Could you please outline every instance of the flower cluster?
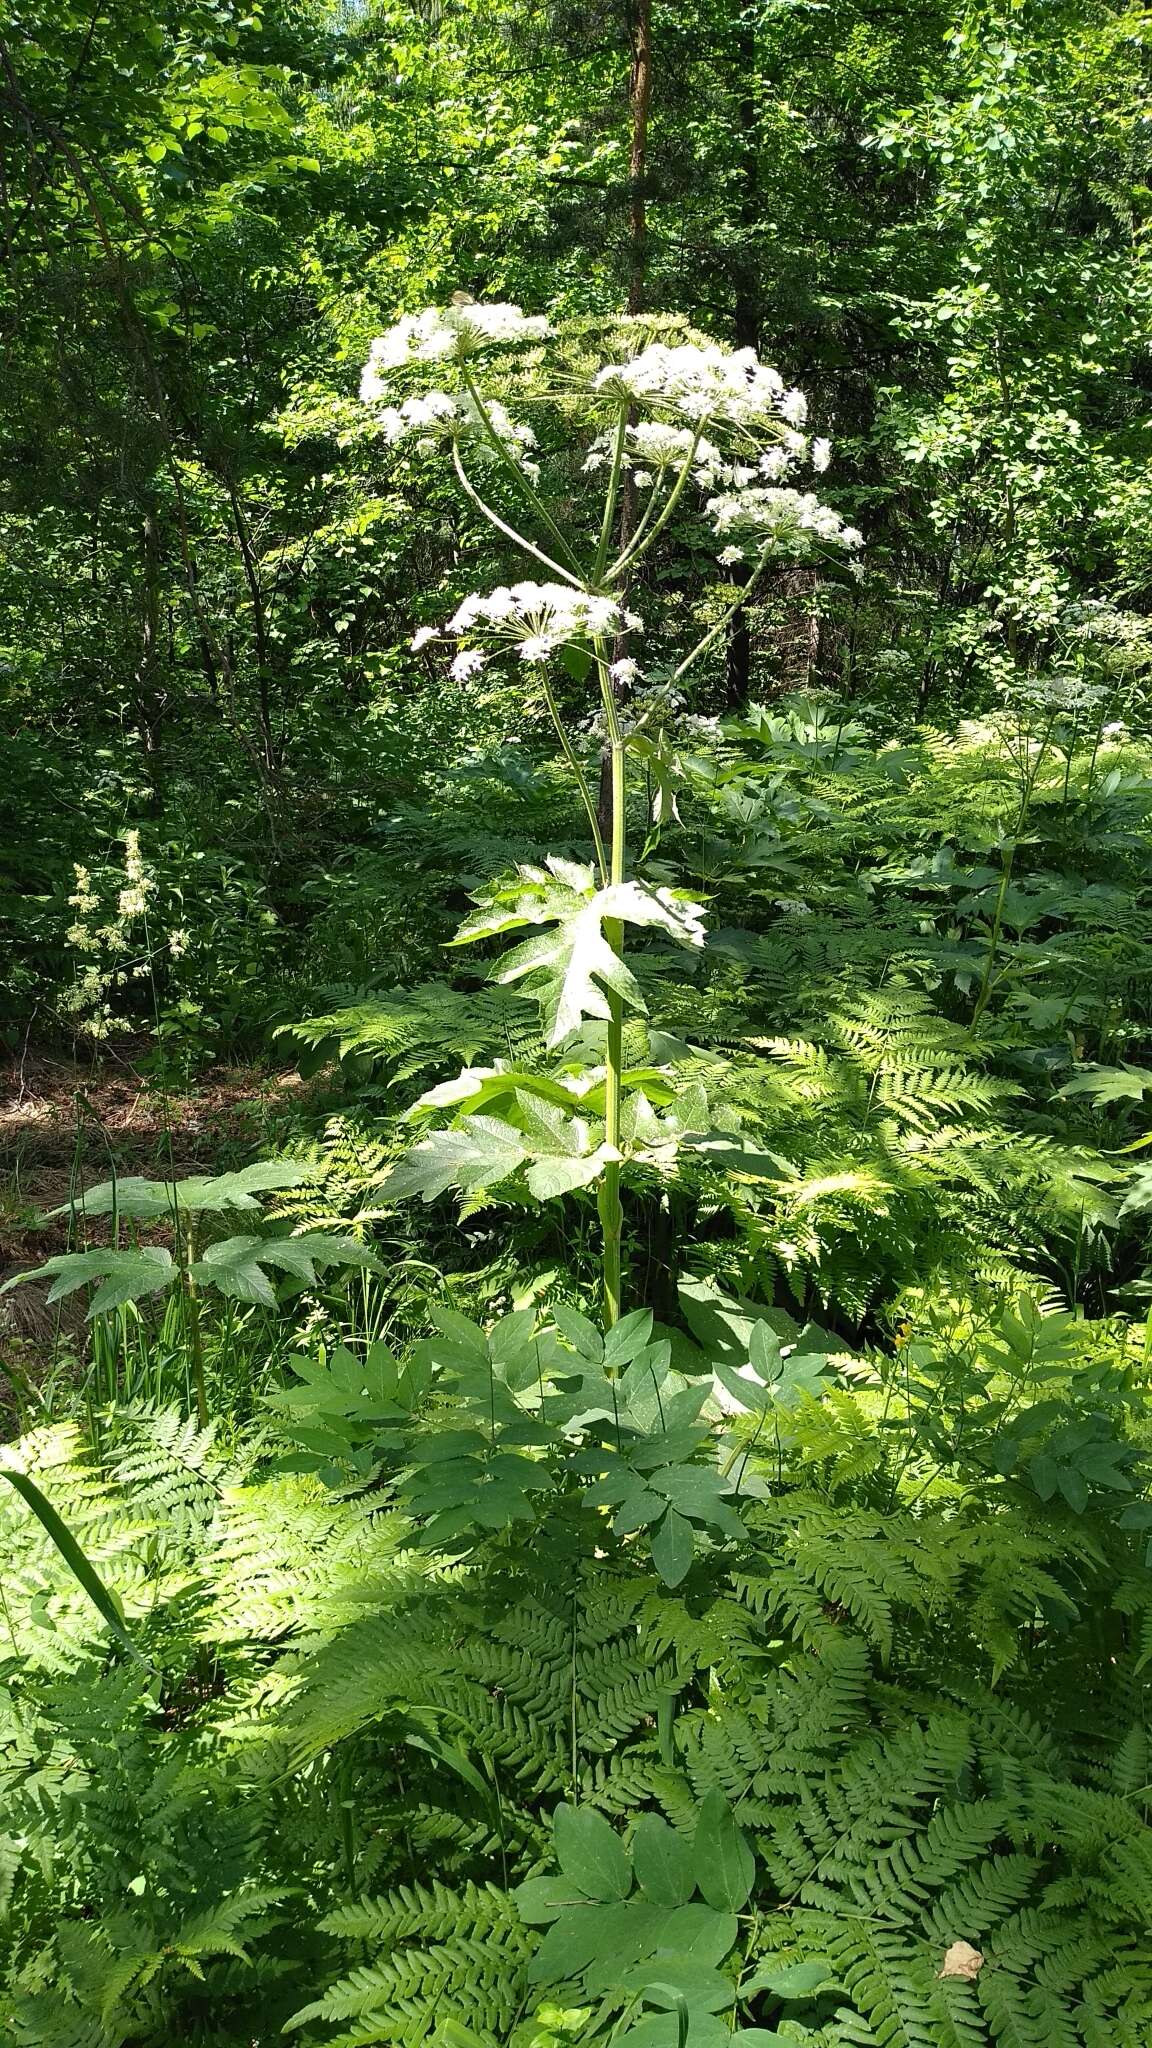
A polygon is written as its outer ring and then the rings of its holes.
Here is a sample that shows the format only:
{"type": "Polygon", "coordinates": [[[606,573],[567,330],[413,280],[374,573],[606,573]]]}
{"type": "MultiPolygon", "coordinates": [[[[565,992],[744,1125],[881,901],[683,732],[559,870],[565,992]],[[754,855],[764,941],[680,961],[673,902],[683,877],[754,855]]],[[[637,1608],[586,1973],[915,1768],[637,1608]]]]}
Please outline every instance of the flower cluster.
{"type": "MultiPolygon", "coordinates": [[[[660,473],[680,468],[691,456],[696,477],[702,480],[718,475],[723,467],[719,448],[688,429],[657,421],[642,421],[627,427],[625,448],[622,459],[624,468],[634,469],[638,462],[649,471],[660,473]]],[[[589,472],[603,468],[608,460],[614,438],[613,434],[606,432],[597,436],[590,446],[583,467],[589,472]]],[[[636,481],[641,481],[641,471],[636,471],[636,481]]]]}
{"type": "Polygon", "coordinates": [[[762,426],[769,421],[782,420],[795,429],[803,425],[808,408],[802,391],[786,389],[777,370],[761,363],[753,349],[728,351],[715,344],[670,346],[654,343],[628,362],[604,366],[594,378],[595,387],[616,397],[669,409],[699,423],[713,419],[741,426],[762,426]]]}
{"type": "MultiPolygon", "coordinates": [[[[689,482],[704,500],[725,568],[751,558],[757,572],[773,555],[809,556],[825,543],[851,554],[863,544],[861,535],[812,493],[791,486],[791,472],[804,461],[819,473],[829,465],[831,442],[806,435],[807,400],[750,349],[730,350],[704,340],[674,345],[649,340],[651,328],[631,360],[606,363],[591,374],[584,391],[585,416],[594,433],[582,464],[588,474],[619,464],[635,486],[655,493],[615,562],[607,554],[615,498],[607,505],[596,582],[611,589],[648,552],[689,482]]],[[[480,351],[548,337],[550,323],[512,306],[465,303],[406,316],[373,344],[360,389],[390,446],[412,439],[421,447],[448,441],[478,458],[496,458],[534,485],[539,475],[534,430],[513,420],[498,399],[480,396],[463,359],[480,351]],[[386,403],[390,374],[421,363],[460,362],[461,392],[436,389],[386,403]]],[[[468,599],[444,631],[455,636],[477,634],[514,646],[525,663],[546,662],[561,646],[638,629],[638,624],[610,597],[556,584],[525,583],[468,599]]],[[[562,576],[574,553],[548,512],[533,497],[533,516],[556,536],[554,554],[525,539],[525,550],[562,576]]],[[[460,682],[479,672],[489,657],[482,647],[465,645],[456,654],[451,673],[460,682]]],[[[514,531],[464,477],[467,489],[503,535],[514,531]]],[[[438,636],[435,628],[424,628],[412,643],[418,649],[438,636]]]]}
{"type": "Polygon", "coordinates": [[[458,360],[489,348],[545,339],[551,331],[547,318],[524,315],[519,306],[503,303],[482,305],[471,302],[404,316],[385,334],[372,341],[360,391],[365,402],[374,402],[386,394],[381,372],[403,368],[415,363],[458,360]]]}
{"type": "Polygon", "coordinates": [[[66,900],[76,916],[65,932],[65,943],[78,955],[88,956],[60,998],[61,1010],[76,1021],[76,1028],[98,1041],[116,1030],[129,1028],[128,1019],[113,1013],[113,994],[148,974],[157,955],[166,951],[176,959],[188,949],[188,933],[180,928],[158,939],[145,923],[143,934],[136,935],[137,920],[146,919],[159,885],[145,861],[138,831],[129,828],[122,836],[123,861],[102,871],[99,882],[87,866],[75,864],[75,890],[66,900]]]}
{"type": "MultiPolygon", "coordinates": [[[[528,663],[546,662],[561,646],[628,631],[643,631],[643,620],[614,600],[561,584],[524,581],[511,586],[500,586],[486,596],[471,594],[442,631],[452,637],[478,633],[515,646],[522,660],[528,663]]],[[[480,649],[461,649],[451,668],[456,680],[464,680],[484,666],[487,657],[480,649]]],[[[439,635],[436,628],[424,627],[413,638],[412,646],[417,651],[439,635]]]]}
{"type": "Polygon", "coordinates": [[[1068,675],[1053,675],[1035,679],[1012,693],[1022,707],[1049,717],[1093,715],[1108,703],[1112,693],[1107,686],[1068,675]]]}
{"type": "MultiPolygon", "coordinates": [[[[504,452],[534,481],[539,477],[539,466],[530,457],[538,442],[530,426],[512,420],[505,407],[498,400],[485,400],[483,412],[471,394],[454,395],[433,389],[395,406],[383,406],[375,417],[389,447],[414,438],[419,452],[428,453],[443,441],[452,439],[469,444],[482,457],[495,459],[499,452],[492,443],[497,440],[504,452]]],[[[367,370],[362,385],[362,397],[368,378],[367,370]]]]}
{"type": "Polygon", "coordinates": [[[1115,607],[1106,599],[1084,599],[1066,609],[1062,623],[1072,638],[1100,643],[1112,649],[1118,649],[1135,658],[1146,660],[1152,652],[1152,618],[1115,607]]]}
{"type": "MultiPolygon", "coordinates": [[[[809,552],[814,541],[830,542],[851,551],[863,545],[860,531],[844,523],[839,514],[812,494],[774,486],[757,485],[710,498],[705,509],[718,539],[731,534],[746,536],[760,550],[798,554],[809,552]]],[[[729,562],[738,558],[729,547],[722,558],[729,562]]]]}

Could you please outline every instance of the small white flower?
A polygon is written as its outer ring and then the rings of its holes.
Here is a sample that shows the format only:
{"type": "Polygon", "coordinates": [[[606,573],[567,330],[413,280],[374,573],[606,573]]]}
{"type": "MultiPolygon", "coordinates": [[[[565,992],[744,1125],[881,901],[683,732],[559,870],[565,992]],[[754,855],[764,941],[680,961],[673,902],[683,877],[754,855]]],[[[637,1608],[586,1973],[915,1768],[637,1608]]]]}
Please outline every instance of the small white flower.
{"type": "Polygon", "coordinates": [[[425,626],[418,629],[411,639],[410,645],[412,652],[418,652],[432,641],[439,637],[439,629],[431,626],[425,626]]]}
{"type": "Polygon", "coordinates": [[[622,625],[625,631],[639,633],[644,633],[644,622],[642,617],[633,611],[625,609],[622,615],[622,625]]]}
{"type": "Polygon", "coordinates": [[[535,664],[547,662],[555,650],[555,641],[547,635],[535,635],[519,644],[517,651],[521,659],[526,663],[535,664]]]}
{"type": "Polygon", "coordinates": [[[717,558],[719,564],[726,567],[734,566],[746,560],[745,551],[741,548],[733,544],[724,548],[719,554],[717,558]]]}
{"type": "Polygon", "coordinates": [[[450,666],[450,673],[454,681],[463,682],[486,667],[487,658],[481,650],[471,649],[459,651],[450,666]]]}
{"type": "Polygon", "coordinates": [[[779,399],[777,409],[780,415],[794,428],[802,427],[807,417],[807,399],[802,391],[794,388],[785,392],[779,399]]]}
{"type": "Polygon", "coordinates": [[[189,939],[187,931],[181,927],[172,931],[169,935],[168,945],[173,958],[180,958],[187,950],[189,939]]]}
{"type": "Polygon", "coordinates": [[[640,673],[638,662],[628,656],[610,663],[609,674],[613,681],[621,685],[631,684],[640,673]]]}
{"type": "Polygon", "coordinates": [[[650,488],[655,480],[653,473],[642,469],[636,469],[633,474],[633,481],[636,487],[642,489],[650,488]]]}
{"type": "Polygon", "coordinates": [[[811,444],[811,460],[812,466],[819,474],[827,470],[831,458],[832,444],[829,438],[814,438],[811,444]]]}

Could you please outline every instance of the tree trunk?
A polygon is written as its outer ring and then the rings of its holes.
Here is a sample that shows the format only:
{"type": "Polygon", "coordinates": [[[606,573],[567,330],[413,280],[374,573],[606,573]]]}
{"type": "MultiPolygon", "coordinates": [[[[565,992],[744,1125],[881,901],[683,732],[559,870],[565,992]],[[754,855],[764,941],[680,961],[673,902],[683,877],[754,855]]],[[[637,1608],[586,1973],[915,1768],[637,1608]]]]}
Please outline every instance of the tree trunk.
{"type": "Polygon", "coordinates": [[[632,0],[630,19],[631,68],[629,90],[631,132],[629,168],[628,312],[639,313],[643,307],[647,271],[648,237],[646,185],[649,117],[651,102],[653,69],[651,0],[632,0]]]}
{"type": "Polygon", "coordinates": [[[158,751],[161,725],[167,694],[162,688],[160,675],[161,659],[160,638],[161,622],[162,561],[157,506],[151,501],[145,509],[141,524],[142,586],[141,647],[134,680],[138,715],[146,755],[152,765],[158,751]]]}
{"type": "MultiPolygon", "coordinates": [[[[627,308],[631,314],[643,310],[648,256],[646,184],[649,118],[653,83],[652,0],[633,0],[629,22],[631,65],[629,85],[630,118],[628,275],[627,308]]],[[[607,838],[611,832],[612,802],[611,750],[606,746],[601,756],[597,812],[601,832],[607,838]]],[[[630,471],[625,472],[621,492],[619,543],[622,550],[633,536],[637,522],[636,492],[630,471]]],[[[621,634],[614,643],[613,660],[623,659],[627,652],[627,635],[621,634]]],[[[627,586],[619,595],[622,603],[626,602],[627,586]]]]}
{"type": "MultiPolygon", "coordinates": [[[[741,14],[735,52],[739,81],[738,119],[741,154],[739,189],[740,239],[734,278],[733,324],[737,347],[761,349],[762,300],[755,238],[759,223],[759,140],[755,29],[750,9],[741,14]]],[[[751,688],[751,645],[747,614],[742,605],[734,612],[728,629],[725,670],[725,701],[730,709],[739,709],[747,703],[751,688]]],[[[747,581],[747,570],[736,564],[730,573],[735,586],[747,581]]]]}

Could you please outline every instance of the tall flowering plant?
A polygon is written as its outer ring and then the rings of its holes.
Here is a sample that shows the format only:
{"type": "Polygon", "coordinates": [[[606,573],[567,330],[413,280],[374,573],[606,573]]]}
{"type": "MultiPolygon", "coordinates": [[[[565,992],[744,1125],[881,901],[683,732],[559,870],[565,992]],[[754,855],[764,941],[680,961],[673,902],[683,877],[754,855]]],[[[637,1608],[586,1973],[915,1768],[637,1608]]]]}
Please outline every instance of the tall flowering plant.
{"type": "Polygon", "coordinates": [[[712,531],[720,564],[747,564],[733,605],[674,669],[673,685],[685,675],[776,559],[833,550],[852,561],[862,538],[795,476],[827,467],[831,444],[806,433],[807,400],[748,349],[730,350],[671,321],[630,315],[599,331],[598,349],[511,305],[466,302],[407,316],[372,344],[360,389],[385,444],[443,448],[467,500],[532,567],[531,578],[467,597],[449,621],[417,632],[413,647],[452,646],[451,676],[462,684],[499,658],[517,662],[536,679],[586,812],[594,859],[588,866],[553,857],[485,890],[455,943],[529,931],[493,968],[494,978],[537,994],[557,1064],[553,1076],[473,1068],[421,1098],[413,1112],[424,1133],[388,1176],[388,1196],[434,1196],[454,1186],[472,1200],[518,1182],[539,1200],[595,1185],[602,1228],[604,1316],[609,1329],[621,1318],[623,1285],[621,1175],[627,1160],[666,1171],[680,1149],[707,1136],[702,1090],[678,1090],[652,1064],[629,1076],[622,1057],[625,1018],[645,1011],[641,990],[625,958],[625,926],[655,928],[688,948],[704,944],[702,908],[680,891],[650,887],[629,873],[627,834],[629,734],[623,702],[643,679],[634,653],[645,624],[628,600],[643,561],[667,541],[676,514],[694,505],[712,531]],[[610,768],[607,810],[597,803],[554,685],[557,663],[598,696],[610,768]],[[513,410],[559,418],[558,453],[546,455],[537,428],[513,410]],[[602,1059],[588,1061],[589,1021],[602,1028],[602,1059]]]}

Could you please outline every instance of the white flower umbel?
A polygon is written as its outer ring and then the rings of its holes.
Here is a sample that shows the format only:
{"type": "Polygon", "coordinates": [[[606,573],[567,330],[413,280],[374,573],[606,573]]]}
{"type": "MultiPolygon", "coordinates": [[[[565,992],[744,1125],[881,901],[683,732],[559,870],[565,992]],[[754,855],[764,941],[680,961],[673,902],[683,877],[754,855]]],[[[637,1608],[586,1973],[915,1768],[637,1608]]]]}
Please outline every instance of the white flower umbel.
{"type": "MultiPolygon", "coordinates": [[[[487,400],[483,415],[472,394],[453,395],[435,389],[395,405],[382,406],[376,413],[377,424],[390,447],[414,439],[421,452],[429,452],[442,442],[458,441],[486,460],[498,460],[501,449],[534,480],[539,476],[539,467],[530,457],[537,445],[532,427],[513,420],[499,400],[487,400]]],[[[370,404],[385,388],[368,368],[361,382],[361,396],[370,404]]]]}
{"type": "Polygon", "coordinates": [[[501,586],[487,595],[473,594],[466,598],[444,630],[453,635],[485,634],[514,645],[523,660],[533,663],[547,661],[562,645],[586,642],[624,630],[627,616],[615,600],[559,584],[525,581],[512,586],[501,586]]]}
{"type": "Polygon", "coordinates": [[[364,379],[370,388],[361,387],[361,396],[370,402],[383,394],[382,373],[415,364],[453,360],[480,354],[487,350],[546,339],[552,330],[546,317],[526,316],[518,306],[505,303],[435,307],[401,318],[388,332],[372,341],[364,379]]]}
{"type": "Polygon", "coordinates": [[[668,346],[656,342],[628,362],[604,366],[595,376],[595,387],[609,395],[669,409],[701,424],[711,419],[744,426],[762,425],[775,418],[791,418],[781,402],[792,404],[801,394],[786,393],[778,371],[761,363],[752,349],[728,351],[715,344],[668,346]]]}
{"type": "Polygon", "coordinates": [[[705,509],[718,538],[735,533],[755,540],[761,548],[803,555],[818,541],[835,545],[850,551],[862,545],[862,537],[855,528],[845,525],[839,514],[809,493],[779,487],[757,486],[712,498],[705,509]]]}

